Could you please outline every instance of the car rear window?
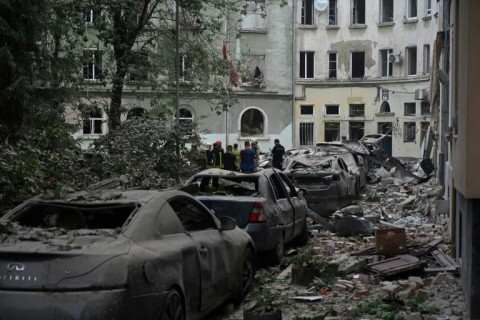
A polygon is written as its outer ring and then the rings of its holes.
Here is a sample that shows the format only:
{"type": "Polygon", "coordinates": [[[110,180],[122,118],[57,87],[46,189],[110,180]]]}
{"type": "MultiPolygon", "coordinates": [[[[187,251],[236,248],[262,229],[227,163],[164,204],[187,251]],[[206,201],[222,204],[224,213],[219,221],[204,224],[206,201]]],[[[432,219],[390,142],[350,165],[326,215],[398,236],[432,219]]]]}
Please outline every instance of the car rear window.
{"type": "Polygon", "coordinates": [[[255,195],[258,191],[258,177],[252,177],[234,176],[230,177],[222,176],[211,177],[213,176],[204,177],[206,176],[196,177],[192,183],[197,183],[199,186],[199,190],[201,194],[211,195],[214,194],[222,194],[222,193],[239,196],[250,196],[255,195]]]}
{"type": "Polygon", "coordinates": [[[42,228],[61,228],[69,230],[82,229],[112,229],[121,228],[126,222],[129,217],[140,205],[134,204],[120,204],[98,205],[87,205],[53,204],[38,203],[27,207],[10,218],[12,222],[17,222],[20,226],[42,228]]]}

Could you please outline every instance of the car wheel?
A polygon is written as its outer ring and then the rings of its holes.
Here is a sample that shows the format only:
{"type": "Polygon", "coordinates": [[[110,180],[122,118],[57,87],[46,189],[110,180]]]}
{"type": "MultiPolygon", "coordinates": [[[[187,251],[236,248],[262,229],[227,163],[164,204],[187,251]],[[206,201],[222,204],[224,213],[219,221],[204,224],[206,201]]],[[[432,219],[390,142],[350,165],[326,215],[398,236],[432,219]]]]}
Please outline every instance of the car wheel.
{"type": "Polygon", "coordinates": [[[277,242],[275,246],[272,250],[268,251],[267,256],[268,262],[269,264],[278,265],[280,264],[282,260],[284,255],[283,250],[284,252],[284,238],[282,233],[278,238],[277,242]]]}
{"type": "Polygon", "coordinates": [[[238,291],[233,301],[235,306],[238,307],[243,301],[250,290],[254,279],[255,267],[254,259],[251,248],[246,248],[245,252],[242,266],[240,276],[238,287],[238,291]]]}
{"type": "Polygon", "coordinates": [[[176,289],[171,289],[167,295],[166,302],[162,317],[162,320],[185,320],[186,318],[184,306],[182,298],[176,289]]]}
{"type": "Polygon", "coordinates": [[[301,233],[299,234],[295,240],[295,243],[299,246],[303,246],[307,244],[309,239],[308,230],[307,220],[305,219],[301,233]]]}

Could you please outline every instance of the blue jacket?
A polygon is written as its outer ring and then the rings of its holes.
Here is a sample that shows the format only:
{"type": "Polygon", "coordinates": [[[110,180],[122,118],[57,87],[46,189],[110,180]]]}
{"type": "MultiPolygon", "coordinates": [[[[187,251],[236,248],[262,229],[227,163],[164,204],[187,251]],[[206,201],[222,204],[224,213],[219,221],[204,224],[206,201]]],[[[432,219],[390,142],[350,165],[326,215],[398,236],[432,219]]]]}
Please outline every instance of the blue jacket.
{"type": "Polygon", "coordinates": [[[241,150],[240,155],[240,170],[243,172],[251,172],[255,171],[256,168],[255,163],[255,150],[249,147],[241,150]]]}

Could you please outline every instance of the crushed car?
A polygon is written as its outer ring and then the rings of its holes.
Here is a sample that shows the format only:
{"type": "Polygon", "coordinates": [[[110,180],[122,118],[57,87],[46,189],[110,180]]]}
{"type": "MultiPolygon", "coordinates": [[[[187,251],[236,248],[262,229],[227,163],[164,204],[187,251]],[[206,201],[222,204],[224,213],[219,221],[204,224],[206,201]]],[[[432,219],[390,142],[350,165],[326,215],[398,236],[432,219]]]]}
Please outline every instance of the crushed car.
{"type": "Polygon", "coordinates": [[[348,167],[343,159],[337,155],[323,156],[297,156],[290,159],[287,166],[284,171],[285,175],[291,180],[295,187],[307,189],[305,197],[307,201],[308,207],[316,213],[324,217],[328,217],[339,208],[344,207],[352,203],[352,200],[358,198],[358,193],[356,189],[356,178],[354,174],[350,173],[348,167]]]}
{"type": "Polygon", "coordinates": [[[268,168],[249,173],[242,173],[219,169],[208,169],[195,174],[185,183],[186,187],[196,186],[197,190],[192,193],[218,217],[227,216],[235,219],[237,225],[251,235],[257,250],[268,264],[279,264],[283,257],[284,245],[291,243],[295,243],[299,245],[305,245],[308,240],[308,235],[306,215],[308,208],[304,197],[305,193],[304,189],[297,190],[291,182],[279,169],[268,168]]]}
{"type": "Polygon", "coordinates": [[[218,219],[202,204],[189,194],[178,190],[155,191],[143,190],[115,191],[109,190],[72,193],[58,199],[32,198],[5,214],[0,220],[0,315],[4,319],[199,319],[228,300],[240,305],[251,286],[255,270],[255,248],[251,237],[235,225],[235,220],[225,217],[218,219]]]}

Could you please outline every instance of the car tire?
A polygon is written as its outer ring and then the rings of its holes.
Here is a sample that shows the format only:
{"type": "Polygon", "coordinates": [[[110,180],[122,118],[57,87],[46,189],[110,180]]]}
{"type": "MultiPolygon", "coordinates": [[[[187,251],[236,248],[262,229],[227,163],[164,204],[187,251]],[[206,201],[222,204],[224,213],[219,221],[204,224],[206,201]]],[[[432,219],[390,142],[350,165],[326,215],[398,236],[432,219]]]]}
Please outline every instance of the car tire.
{"type": "Polygon", "coordinates": [[[271,250],[267,252],[267,263],[273,265],[279,265],[282,261],[284,255],[283,250],[284,252],[284,239],[283,234],[280,234],[278,238],[277,242],[274,248],[271,250]]]}
{"type": "Polygon", "coordinates": [[[299,246],[305,246],[308,242],[309,239],[308,228],[307,220],[305,218],[302,230],[295,240],[295,244],[299,246]]]}
{"type": "Polygon", "coordinates": [[[185,309],[182,297],[176,289],[170,289],[167,295],[165,305],[162,316],[161,320],[185,320],[186,316],[185,309]]]}
{"type": "Polygon", "coordinates": [[[251,249],[247,247],[245,251],[241,270],[240,271],[240,275],[238,285],[237,293],[234,298],[233,301],[235,307],[238,307],[244,300],[251,288],[253,283],[255,271],[255,264],[253,254],[251,249]]]}

